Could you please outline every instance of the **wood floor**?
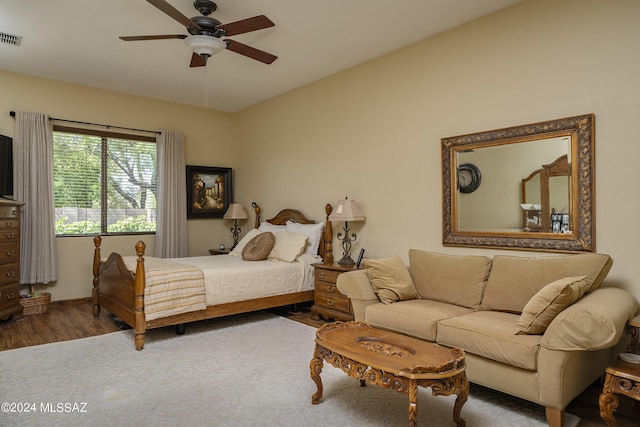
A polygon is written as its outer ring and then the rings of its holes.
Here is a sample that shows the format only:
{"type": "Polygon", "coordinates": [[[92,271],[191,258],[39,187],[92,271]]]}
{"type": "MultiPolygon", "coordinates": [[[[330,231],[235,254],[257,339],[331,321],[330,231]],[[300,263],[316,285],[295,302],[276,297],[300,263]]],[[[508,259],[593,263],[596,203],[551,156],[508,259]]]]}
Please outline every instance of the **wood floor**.
{"type": "MultiPolygon", "coordinates": [[[[21,320],[0,323],[0,361],[2,357],[1,351],[23,347],[70,340],[114,332],[121,330],[114,322],[113,317],[103,313],[98,319],[93,318],[91,303],[86,300],[65,302],[53,302],[48,313],[26,316],[21,320]]],[[[601,389],[601,385],[598,381],[576,398],[567,408],[568,412],[581,418],[578,427],[592,427],[606,425],[599,416],[598,399],[601,389]]],[[[616,418],[619,427],[640,426],[640,405],[636,405],[634,401],[621,396],[616,418]]],[[[287,309],[275,309],[270,311],[277,314],[317,327],[327,322],[323,320],[315,321],[311,317],[307,306],[299,306],[299,312],[292,312],[287,309]]]]}

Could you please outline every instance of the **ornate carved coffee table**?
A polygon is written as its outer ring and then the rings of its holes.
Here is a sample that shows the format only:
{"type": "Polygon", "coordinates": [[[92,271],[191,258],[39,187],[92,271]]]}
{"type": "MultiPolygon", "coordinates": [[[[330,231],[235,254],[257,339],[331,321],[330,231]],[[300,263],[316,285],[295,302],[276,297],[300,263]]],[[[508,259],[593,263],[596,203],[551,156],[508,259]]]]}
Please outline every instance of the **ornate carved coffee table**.
{"type": "Polygon", "coordinates": [[[453,418],[458,427],[464,427],[466,423],[461,416],[461,410],[468,397],[469,387],[465,371],[466,367],[464,351],[460,349],[453,349],[392,332],[374,328],[365,323],[352,321],[328,323],[317,330],[316,334],[314,355],[310,362],[310,374],[317,387],[317,391],[312,397],[312,404],[318,404],[324,392],[320,376],[324,361],[342,370],[350,376],[360,380],[361,386],[365,386],[366,382],[407,394],[409,398],[409,426],[415,426],[417,417],[417,386],[431,387],[433,395],[457,395],[453,410],[453,418]]]}

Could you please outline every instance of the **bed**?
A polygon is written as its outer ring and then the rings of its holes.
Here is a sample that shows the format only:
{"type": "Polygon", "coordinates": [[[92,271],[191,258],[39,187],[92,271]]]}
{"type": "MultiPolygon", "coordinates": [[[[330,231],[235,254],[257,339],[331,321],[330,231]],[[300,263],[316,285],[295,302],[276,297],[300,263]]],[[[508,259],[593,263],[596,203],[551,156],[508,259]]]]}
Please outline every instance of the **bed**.
{"type": "MultiPolygon", "coordinates": [[[[113,252],[105,259],[101,258],[100,246],[103,239],[99,236],[94,237],[93,275],[93,316],[97,318],[103,308],[133,328],[136,350],[143,350],[146,330],[173,325],[179,326],[195,321],[313,301],[313,262],[332,263],[332,228],[328,218],[333,208],[328,203],[325,207],[325,225],[320,238],[316,256],[301,255],[295,262],[267,261],[245,261],[237,255],[223,255],[169,259],[168,260],[144,256],[146,245],[142,240],[135,244],[136,256],[126,256],[113,252]],[[199,288],[193,292],[187,291],[191,287],[185,283],[180,289],[172,288],[171,283],[180,280],[201,280],[205,282],[204,292],[199,288]],[[163,305],[172,297],[179,301],[178,306],[190,306],[186,309],[173,307],[168,309],[163,305]],[[243,282],[250,284],[245,292],[241,291],[243,282]],[[221,282],[217,288],[209,284],[221,282]]],[[[253,202],[255,213],[255,228],[262,230],[267,225],[298,227],[315,223],[296,209],[284,209],[264,224],[261,220],[260,207],[253,202]]]]}

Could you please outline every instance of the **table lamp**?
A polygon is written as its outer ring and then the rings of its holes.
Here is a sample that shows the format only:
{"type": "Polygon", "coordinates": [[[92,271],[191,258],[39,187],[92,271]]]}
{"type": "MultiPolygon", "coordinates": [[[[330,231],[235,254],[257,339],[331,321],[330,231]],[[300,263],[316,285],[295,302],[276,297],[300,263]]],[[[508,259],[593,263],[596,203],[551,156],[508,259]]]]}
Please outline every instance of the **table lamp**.
{"type": "Polygon", "coordinates": [[[343,254],[343,258],[337,263],[341,265],[352,266],[356,264],[350,255],[352,243],[357,238],[355,233],[349,234],[349,227],[347,223],[357,221],[365,221],[365,217],[355,200],[350,200],[346,198],[337,202],[337,207],[331,214],[328,219],[332,222],[339,221],[345,221],[344,233],[341,232],[337,234],[338,240],[342,240],[343,254]]]}
{"type": "Polygon", "coordinates": [[[239,234],[241,230],[238,226],[238,219],[247,219],[248,217],[245,211],[241,205],[237,203],[232,203],[224,215],[222,219],[230,219],[234,220],[234,224],[231,230],[233,237],[233,244],[230,250],[232,250],[237,246],[238,242],[239,234]]]}

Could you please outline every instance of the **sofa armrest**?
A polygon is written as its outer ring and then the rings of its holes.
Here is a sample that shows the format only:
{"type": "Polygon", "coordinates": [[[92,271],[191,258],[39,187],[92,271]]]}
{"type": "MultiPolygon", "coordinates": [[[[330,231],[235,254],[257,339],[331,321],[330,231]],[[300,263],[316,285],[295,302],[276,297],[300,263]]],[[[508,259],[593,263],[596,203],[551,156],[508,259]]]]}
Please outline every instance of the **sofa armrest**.
{"type": "Polygon", "coordinates": [[[350,299],[354,313],[354,317],[356,321],[364,321],[366,306],[372,304],[381,302],[374,291],[366,273],[364,270],[356,270],[340,274],[337,279],[336,284],[339,291],[350,299]]]}
{"type": "Polygon", "coordinates": [[[545,332],[541,341],[541,346],[553,350],[563,350],[567,351],[580,350],[597,350],[611,347],[617,344],[625,331],[626,322],[634,317],[639,308],[639,304],[631,293],[622,289],[610,287],[602,287],[586,295],[580,300],[563,311],[553,320],[545,332]]]}

